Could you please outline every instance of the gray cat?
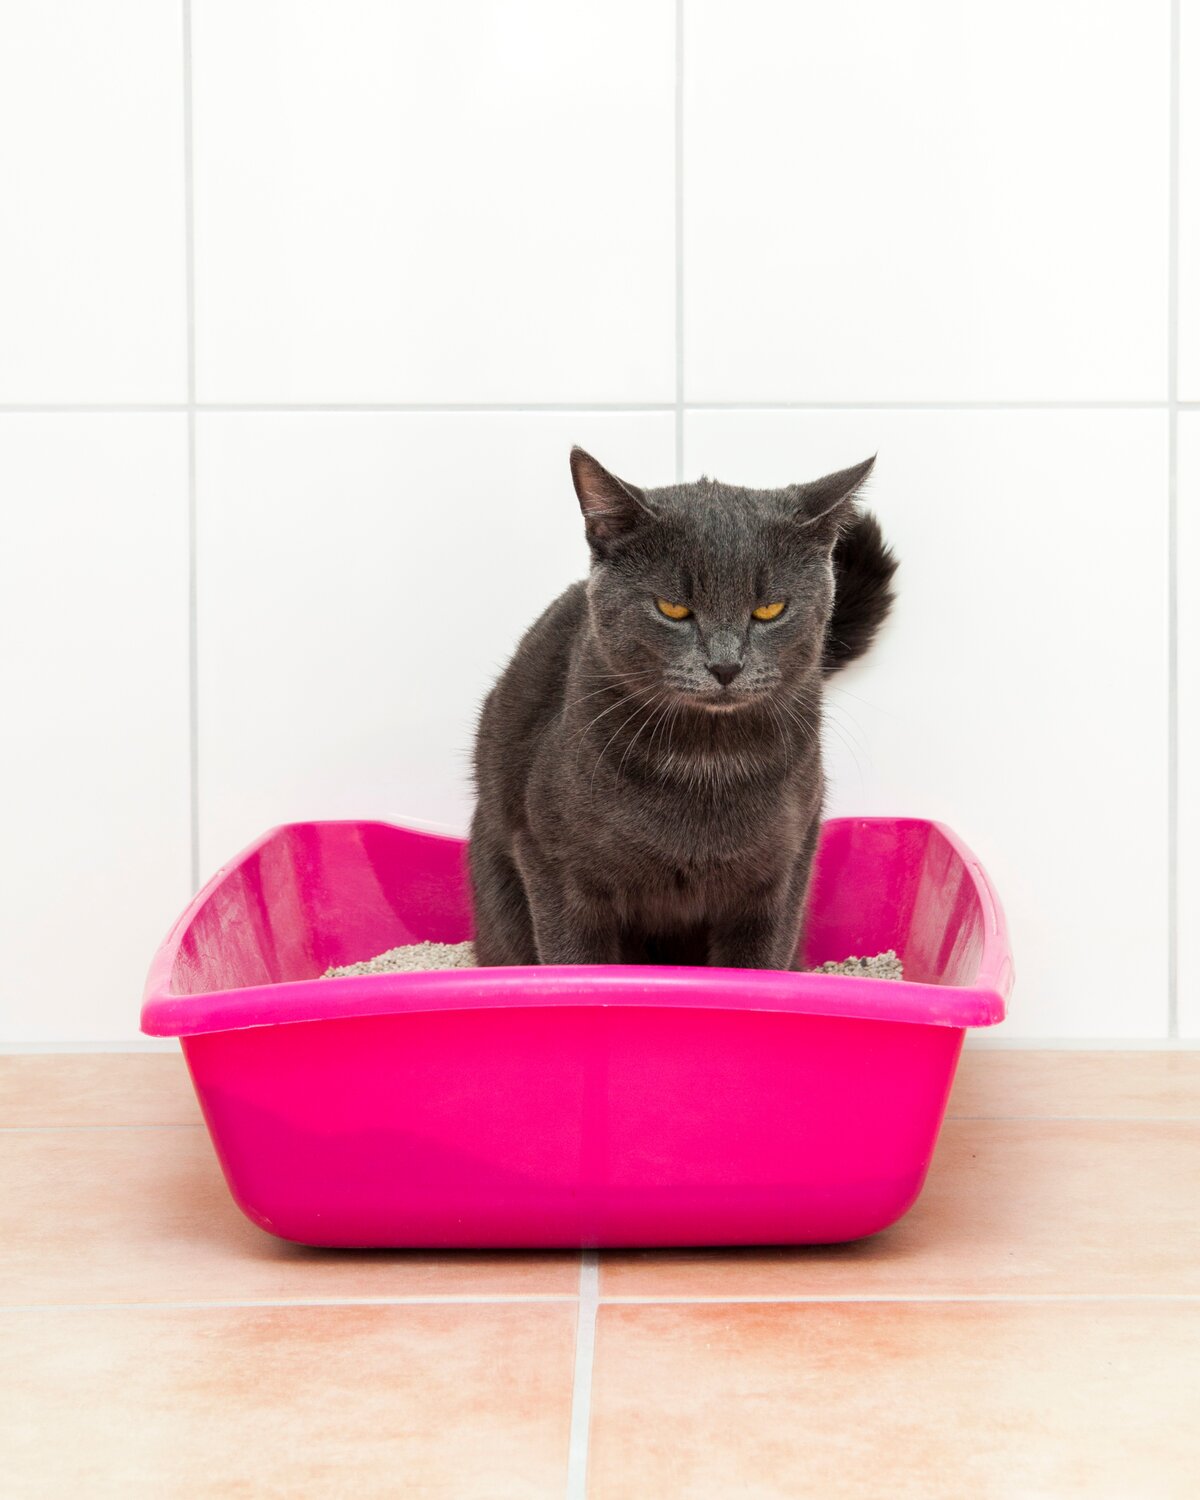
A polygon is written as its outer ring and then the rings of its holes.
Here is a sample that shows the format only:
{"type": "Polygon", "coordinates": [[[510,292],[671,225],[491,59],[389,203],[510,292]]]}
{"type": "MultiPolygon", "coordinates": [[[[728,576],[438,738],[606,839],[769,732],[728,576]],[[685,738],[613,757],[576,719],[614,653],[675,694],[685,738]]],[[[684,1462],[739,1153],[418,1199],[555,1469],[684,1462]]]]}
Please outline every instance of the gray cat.
{"type": "Polygon", "coordinates": [[[809,483],[766,492],[712,481],[645,490],[617,478],[577,447],[570,464],[591,553],[590,576],[568,588],[530,628],[481,710],[474,756],[478,798],[468,847],[480,965],[660,963],[793,968],[825,793],[819,732],[823,679],[865,651],[892,604],[891,580],[897,565],[873,517],[854,503],[875,459],[809,483]]]}

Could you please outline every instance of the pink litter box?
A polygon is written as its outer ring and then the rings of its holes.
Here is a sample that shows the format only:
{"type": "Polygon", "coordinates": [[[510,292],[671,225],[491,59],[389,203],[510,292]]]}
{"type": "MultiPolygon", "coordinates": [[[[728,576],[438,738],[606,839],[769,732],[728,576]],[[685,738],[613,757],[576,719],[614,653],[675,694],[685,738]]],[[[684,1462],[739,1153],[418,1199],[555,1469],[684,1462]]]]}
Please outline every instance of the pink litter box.
{"type": "Polygon", "coordinates": [[[252,1222],[287,1240],[337,1247],[575,1247],[838,1242],[873,1234],[913,1205],[926,1176],[966,1029],[1001,1021],[1014,974],[1001,907],[979,862],[944,825],[915,819],[843,818],[824,823],[814,871],[804,963],[896,950],[904,962],[904,982],[784,971],[636,966],[465,969],[320,979],[322,972],[410,941],[462,941],[471,935],[463,842],[376,821],[308,822],[275,827],[214,876],[183,914],[154,958],[147,981],[141,1027],[152,1036],[178,1036],[232,1196],[252,1222]]]}

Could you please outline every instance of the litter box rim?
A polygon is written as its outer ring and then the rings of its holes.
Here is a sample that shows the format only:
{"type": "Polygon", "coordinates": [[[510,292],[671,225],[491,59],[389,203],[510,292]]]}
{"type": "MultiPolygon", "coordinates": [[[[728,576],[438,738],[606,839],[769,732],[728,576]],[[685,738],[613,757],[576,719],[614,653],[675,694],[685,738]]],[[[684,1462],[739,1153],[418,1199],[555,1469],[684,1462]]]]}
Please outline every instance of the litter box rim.
{"type": "Polygon", "coordinates": [[[628,1006],[649,1009],[714,1009],[775,1012],[963,1028],[990,1026],[1004,1020],[1014,972],[1003,910],[991,882],[974,854],[948,826],[935,820],[901,817],[849,817],[824,820],[823,829],[850,823],[919,826],[938,832],[954,850],[974,887],[984,918],[983,943],[975,976],[969,985],[947,985],[798,971],[638,965],[543,966],[412,971],[297,980],[192,993],[174,993],[171,980],[180,946],[192,922],[223,882],[273,840],[292,831],[320,826],[379,827],[464,846],[464,840],[416,826],[380,819],[304,820],[274,825],[217,870],[182,911],[150,963],[143,996],[141,1031],[149,1036],[182,1037],[260,1027],[361,1017],[472,1009],[628,1006]]]}

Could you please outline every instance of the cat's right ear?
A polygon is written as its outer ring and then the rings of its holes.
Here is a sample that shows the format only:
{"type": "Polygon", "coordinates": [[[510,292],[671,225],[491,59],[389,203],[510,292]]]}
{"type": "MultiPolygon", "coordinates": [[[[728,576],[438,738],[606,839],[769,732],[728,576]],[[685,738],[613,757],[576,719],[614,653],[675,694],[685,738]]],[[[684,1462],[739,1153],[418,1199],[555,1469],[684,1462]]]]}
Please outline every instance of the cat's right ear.
{"type": "Polygon", "coordinates": [[[573,482],[584,519],[588,543],[597,555],[603,556],[609,544],[628,533],[652,514],[643,491],[610,473],[581,447],[576,446],[571,449],[570,463],[573,482]]]}

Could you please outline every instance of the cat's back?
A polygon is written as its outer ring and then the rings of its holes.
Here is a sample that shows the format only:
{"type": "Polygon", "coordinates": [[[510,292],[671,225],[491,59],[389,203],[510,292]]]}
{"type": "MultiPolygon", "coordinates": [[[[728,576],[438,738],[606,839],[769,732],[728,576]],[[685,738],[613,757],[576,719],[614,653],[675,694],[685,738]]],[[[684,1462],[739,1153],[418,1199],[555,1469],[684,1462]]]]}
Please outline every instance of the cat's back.
{"type": "Polygon", "coordinates": [[[539,735],[562,708],[570,663],[587,615],[586,582],[578,581],[563,592],[525,632],[509,664],[485,700],[480,717],[475,750],[475,772],[481,803],[496,798],[511,806],[519,804],[539,735]]]}

